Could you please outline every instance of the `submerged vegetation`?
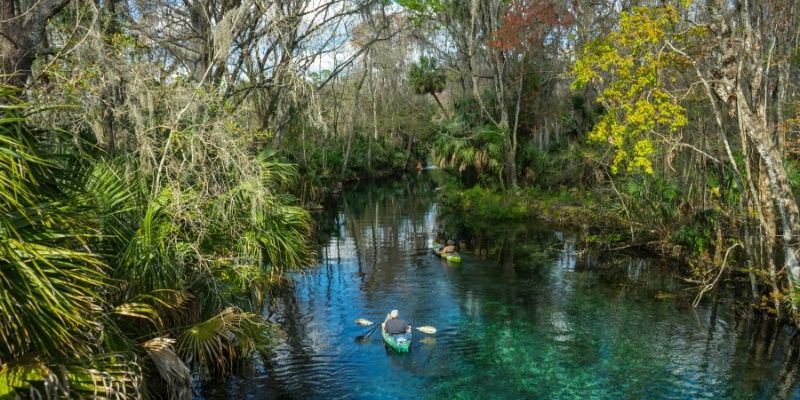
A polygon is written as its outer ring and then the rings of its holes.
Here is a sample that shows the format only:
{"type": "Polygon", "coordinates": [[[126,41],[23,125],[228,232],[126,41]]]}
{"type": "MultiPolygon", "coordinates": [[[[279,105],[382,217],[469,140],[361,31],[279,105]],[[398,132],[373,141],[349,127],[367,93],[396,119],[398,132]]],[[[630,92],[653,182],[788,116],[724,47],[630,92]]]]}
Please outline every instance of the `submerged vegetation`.
{"type": "Polygon", "coordinates": [[[283,333],[263,317],[264,308],[288,282],[285,272],[313,264],[312,219],[301,205],[316,205],[351,181],[435,165],[441,169],[440,202],[483,223],[541,220],[585,226],[588,240],[613,248],[649,243],[692,262],[689,279],[705,294],[724,277],[743,287],[748,311],[797,324],[800,319],[800,239],[798,131],[798,4],[774,0],[699,0],[602,2],[511,0],[313,0],[292,1],[134,0],[130,1],[0,0],[0,236],[0,313],[0,398],[21,396],[190,397],[194,378],[225,377],[250,356],[267,353],[283,333]]]}

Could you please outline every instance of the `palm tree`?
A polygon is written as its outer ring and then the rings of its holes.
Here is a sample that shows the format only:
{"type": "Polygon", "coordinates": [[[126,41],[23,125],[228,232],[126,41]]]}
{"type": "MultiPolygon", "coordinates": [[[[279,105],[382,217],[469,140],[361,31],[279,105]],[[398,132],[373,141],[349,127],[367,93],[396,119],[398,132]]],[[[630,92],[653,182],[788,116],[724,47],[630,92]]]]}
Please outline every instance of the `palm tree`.
{"type": "Polygon", "coordinates": [[[428,94],[432,95],[445,116],[449,116],[438,97],[437,93],[444,91],[446,84],[446,77],[444,71],[439,67],[437,62],[434,58],[421,56],[418,63],[412,64],[408,75],[409,81],[417,94],[428,94]]]}
{"type": "Polygon", "coordinates": [[[281,281],[284,271],[309,264],[314,256],[306,244],[311,230],[311,216],[284,193],[296,175],[294,167],[267,153],[250,161],[256,166],[249,173],[228,178],[228,184],[213,196],[203,196],[187,182],[152,193],[146,176],[125,160],[88,156],[73,146],[73,138],[59,138],[55,132],[36,129],[26,122],[24,105],[14,101],[12,89],[0,86],[0,265],[0,371],[0,397],[142,397],[166,395],[172,398],[191,398],[192,373],[222,375],[230,373],[234,365],[254,353],[265,353],[280,335],[277,329],[259,314],[273,282],[281,281]]]}

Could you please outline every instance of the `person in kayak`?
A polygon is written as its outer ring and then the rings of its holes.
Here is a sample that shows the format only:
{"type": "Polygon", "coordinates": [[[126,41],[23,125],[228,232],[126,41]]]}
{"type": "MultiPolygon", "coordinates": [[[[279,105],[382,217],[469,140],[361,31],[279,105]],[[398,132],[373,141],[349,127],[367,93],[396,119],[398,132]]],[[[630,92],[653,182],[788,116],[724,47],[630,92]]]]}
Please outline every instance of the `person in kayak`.
{"type": "Polygon", "coordinates": [[[447,240],[447,245],[441,248],[440,247],[439,253],[454,253],[456,250],[453,240],[447,240]]]}
{"type": "Polygon", "coordinates": [[[405,320],[399,318],[399,314],[398,310],[392,310],[389,314],[384,324],[384,328],[385,332],[391,335],[395,335],[409,333],[411,332],[411,326],[407,324],[405,320]]]}

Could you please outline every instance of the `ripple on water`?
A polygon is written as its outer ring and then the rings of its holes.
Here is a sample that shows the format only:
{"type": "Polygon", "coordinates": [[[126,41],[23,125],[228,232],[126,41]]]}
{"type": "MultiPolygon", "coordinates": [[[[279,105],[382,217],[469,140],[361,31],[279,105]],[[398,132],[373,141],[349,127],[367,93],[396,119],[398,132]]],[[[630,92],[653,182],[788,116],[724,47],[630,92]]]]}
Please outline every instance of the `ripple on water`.
{"type": "Polygon", "coordinates": [[[352,392],[350,388],[353,383],[358,381],[359,376],[355,372],[359,367],[358,363],[347,361],[347,357],[343,357],[331,355],[314,355],[306,358],[300,357],[276,357],[271,363],[274,367],[267,369],[273,379],[278,381],[287,392],[304,393],[310,388],[317,388],[313,391],[318,394],[326,394],[327,398],[352,398],[352,392]]]}

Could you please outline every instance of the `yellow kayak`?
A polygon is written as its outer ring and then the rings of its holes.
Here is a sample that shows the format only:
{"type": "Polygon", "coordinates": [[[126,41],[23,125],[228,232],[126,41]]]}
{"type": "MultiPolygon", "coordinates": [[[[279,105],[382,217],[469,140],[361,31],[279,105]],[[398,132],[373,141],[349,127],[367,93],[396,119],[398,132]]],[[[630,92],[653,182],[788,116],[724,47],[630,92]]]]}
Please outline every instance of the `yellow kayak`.
{"type": "Polygon", "coordinates": [[[454,263],[460,263],[461,261],[461,256],[457,253],[456,252],[448,253],[440,252],[441,246],[434,245],[437,246],[432,249],[435,254],[441,258],[454,263]]]}

